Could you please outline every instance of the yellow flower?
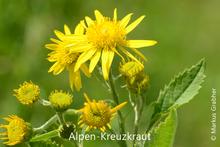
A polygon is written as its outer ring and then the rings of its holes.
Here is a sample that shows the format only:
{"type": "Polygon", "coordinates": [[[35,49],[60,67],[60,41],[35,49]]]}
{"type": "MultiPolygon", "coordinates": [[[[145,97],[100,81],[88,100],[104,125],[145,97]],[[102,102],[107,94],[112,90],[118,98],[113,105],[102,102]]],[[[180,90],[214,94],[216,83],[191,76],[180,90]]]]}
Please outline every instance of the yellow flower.
{"type": "Polygon", "coordinates": [[[87,131],[91,129],[100,129],[103,133],[107,128],[111,128],[110,123],[111,120],[117,111],[123,107],[127,102],[124,102],[111,109],[109,105],[106,102],[102,101],[94,101],[96,100],[91,101],[87,95],[85,93],[84,95],[87,101],[84,105],[85,105],[82,109],[78,110],[83,113],[82,114],[80,117],[80,121],[77,123],[81,126],[80,127],[88,126],[86,127],[86,131],[87,131]]]}
{"type": "Polygon", "coordinates": [[[30,81],[31,82],[25,82],[22,84],[21,84],[19,88],[14,90],[15,94],[13,95],[17,97],[16,98],[20,101],[19,102],[25,105],[29,105],[32,104],[37,101],[40,97],[40,90],[39,86],[34,84],[30,81]]]}
{"type": "Polygon", "coordinates": [[[123,54],[130,58],[134,60],[139,61],[125,48],[128,48],[137,55],[144,59],[145,59],[144,55],[136,49],[139,48],[155,45],[157,42],[153,40],[127,40],[127,35],[143,20],[145,16],[142,16],[133,22],[129,24],[130,18],[131,20],[132,12],[120,20],[118,20],[117,15],[117,8],[114,11],[113,19],[104,16],[97,10],[95,10],[95,20],[93,20],[89,17],[86,16],[85,19],[86,23],[82,20],[77,27],[82,34],[78,34],[66,35],[65,39],[71,42],[68,46],[71,50],[71,52],[77,53],[81,53],[78,58],[75,66],[73,71],[77,71],[80,68],[82,64],[89,60],[90,60],[89,70],[90,74],[96,66],[99,60],[101,60],[102,68],[103,75],[105,80],[108,80],[109,71],[115,55],[116,54],[120,56],[123,60],[123,54]]]}
{"type": "Polygon", "coordinates": [[[121,64],[120,69],[119,68],[121,74],[124,76],[128,77],[132,77],[144,71],[144,65],[139,62],[133,61],[128,61],[130,62],[123,63],[121,64]]]}
{"type": "Polygon", "coordinates": [[[64,111],[69,108],[72,103],[73,99],[73,96],[71,94],[63,92],[64,91],[58,91],[56,90],[52,92],[51,93],[49,97],[49,100],[54,108],[58,111],[64,111]]]}
{"type": "MultiPolygon", "coordinates": [[[[53,62],[55,62],[50,68],[48,72],[53,72],[54,75],[58,75],[60,73],[65,69],[67,69],[69,72],[69,80],[70,86],[73,91],[74,87],[79,91],[82,87],[80,72],[80,70],[87,76],[89,77],[90,75],[88,68],[85,64],[81,64],[78,69],[74,71],[74,68],[77,60],[80,55],[80,53],[75,53],[71,52],[69,47],[68,47],[72,42],[71,40],[67,40],[64,36],[67,35],[71,35],[71,32],[68,26],[66,25],[64,25],[64,30],[65,34],[64,34],[61,32],[56,30],[54,31],[58,39],[51,38],[52,44],[46,44],[45,47],[51,50],[52,50],[48,55],[48,61],[53,62]]],[[[80,33],[80,29],[78,28],[76,28],[74,34],[77,35],[81,35],[80,33]]]]}
{"type": "Polygon", "coordinates": [[[22,143],[28,140],[32,133],[30,125],[27,123],[22,119],[15,115],[12,115],[3,119],[9,123],[7,125],[3,124],[0,124],[0,128],[7,129],[5,130],[7,131],[0,133],[0,139],[6,141],[3,143],[10,146],[15,145],[21,143],[22,143]]]}

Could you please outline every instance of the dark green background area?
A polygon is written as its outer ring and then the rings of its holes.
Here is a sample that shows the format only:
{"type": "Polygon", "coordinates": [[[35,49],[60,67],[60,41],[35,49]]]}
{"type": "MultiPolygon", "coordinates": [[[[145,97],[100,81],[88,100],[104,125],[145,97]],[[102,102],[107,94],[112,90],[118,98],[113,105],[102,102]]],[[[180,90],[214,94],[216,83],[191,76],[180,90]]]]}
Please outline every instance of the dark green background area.
{"type": "MultiPolygon", "coordinates": [[[[18,88],[18,85],[24,81],[32,81],[41,86],[41,94],[45,99],[53,89],[61,89],[70,91],[67,73],[65,72],[57,76],[48,73],[48,68],[52,65],[46,60],[48,51],[44,46],[49,40],[50,37],[54,37],[53,30],[56,29],[63,31],[63,25],[66,24],[70,26],[72,31],[77,23],[86,16],[94,18],[93,11],[97,9],[107,16],[112,16],[114,8],[118,8],[119,19],[131,12],[134,12],[133,20],[141,15],[145,14],[147,18],[127,37],[130,39],[153,39],[158,41],[157,45],[152,47],[140,49],[148,59],[145,68],[150,77],[150,85],[147,97],[151,100],[156,99],[161,88],[170,81],[173,76],[188,67],[194,64],[205,56],[207,63],[206,73],[207,77],[199,94],[188,104],[183,107],[178,111],[179,119],[179,123],[174,147],[215,147],[214,142],[210,141],[211,113],[210,106],[211,92],[211,88],[217,88],[217,96],[220,82],[219,69],[219,36],[220,32],[219,28],[220,24],[219,9],[220,1],[216,0],[156,0],[152,1],[146,0],[113,0],[109,1],[105,0],[0,0],[0,117],[12,114],[16,114],[33,124],[33,126],[38,126],[44,122],[54,114],[53,110],[37,105],[27,107],[20,104],[13,95],[13,89],[18,88]]],[[[98,81],[94,77],[90,79],[83,78],[83,88],[80,93],[74,92],[74,99],[73,108],[78,108],[82,107],[84,99],[81,93],[85,92],[92,97],[98,99],[110,99],[110,93],[109,95],[98,81]]],[[[113,142],[91,142],[85,146],[93,146],[97,145],[108,146],[112,146],[113,142]]],[[[121,101],[127,100],[127,96],[124,89],[120,89],[118,84],[118,89],[120,92],[121,101]]],[[[125,115],[132,112],[127,105],[123,112],[125,115]]],[[[117,69],[118,63],[115,61],[115,74],[117,69]]]]}

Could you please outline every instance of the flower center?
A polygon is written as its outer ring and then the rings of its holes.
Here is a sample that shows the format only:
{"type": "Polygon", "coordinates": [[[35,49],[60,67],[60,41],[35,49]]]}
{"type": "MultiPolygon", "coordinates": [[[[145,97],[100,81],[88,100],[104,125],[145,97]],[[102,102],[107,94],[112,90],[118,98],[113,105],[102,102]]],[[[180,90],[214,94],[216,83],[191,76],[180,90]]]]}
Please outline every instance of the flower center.
{"type": "Polygon", "coordinates": [[[14,120],[9,123],[7,131],[8,131],[8,138],[10,142],[18,142],[22,141],[24,137],[25,131],[26,128],[24,124],[21,124],[25,122],[21,122],[17,120],[14,120]]]}
{"type": "Polygon", "coordinates": [[[85,123],[92,126],[101,127],[106,126],[110,121],[111,116],[110,109],[107,105],[101,105],[104,106],[102,109],[98,108],[97,110],[97,105],[98,107],[99,103],[93,103],[89,105],[88,105],[86,109],[87,109],[85,114],[84,112],[84,119],[85,123]]]}
{"type": "Polygon", "coordinates": [[[125,31],[122,27],[121,28],[117,22],[115,22],[111,21],[106,18],[104,21],[97,23],[99,22],[96,22],[88,27],[86,31],[87,38],[89,42],[93,44],[96,48],[102,48],[100,49],[107,48],[115,48],[117,44],[124,44],[125,40],[125,31]]]}
{"type": "Polygon", "coordinates": [[[61,63],[66,64],[72,64],[74,61],[75,63],[78,58],[79,54],[77,53],[70,53],[69,49],[65,49],[63,53],[63,56],[59,56],[61,57],[60,60],[61,58],[61,63]]]}

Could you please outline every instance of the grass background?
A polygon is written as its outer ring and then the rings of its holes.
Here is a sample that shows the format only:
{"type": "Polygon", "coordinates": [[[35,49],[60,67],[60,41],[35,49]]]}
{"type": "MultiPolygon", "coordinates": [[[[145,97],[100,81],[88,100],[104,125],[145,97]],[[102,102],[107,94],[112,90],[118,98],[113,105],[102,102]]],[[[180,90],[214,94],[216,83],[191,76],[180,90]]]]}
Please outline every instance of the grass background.
{"type": "MultiPolygon", "coordinates": [[[[206,73],[207,77],[203,87],[193,101],[183,107],[178,111],[179,117],[179,123],[174,147],[214,147],[216,142],[211,142],[210,137],[211,115],[210,106],[211,88],[220,88],[219,64],[219,42],[220,24],[219,9],[220,1],[216,0],[168,0],[170,1],[156,0],[152,1],[146,0],[122,0],[124,1],[114,0],[111,1],[103,0],[21,0],[17,1],[7,0],[0,0],[0,117],[10,114],[16,114],[31,122],[34,126],[38,126],[48,119],[54,113],[52,110],[36,105],[29,107],[19,104],[13,95],[13,89],[17,88],[20,83],[31,80],[40,85],[42,97],[46,97],[53,89],[62,89],[70,92],[68,82],[67,73],[63,73],[56,77],[46,72],[51,65],[46,59],[48,50],[44,48],[44,44],[48,43],[50,37],[54,37],[53,32],[54,29],[63,30],[63,24],[68,24],[73,29],[76,24],[85,16],[90,16],[94,18],[93,11],[97,9],[107,16],[112,16],[113,8],[118,8],[119,19],[132,11],[134,14],[133,18],[136,18],[145,13],[146,19],[127,37],[137,39],[154,39],[159,42],[157,46],[146,48],[141,50],[149,60],[146,64],[145,68],[150,77],[151,81],[148,96],[152,100],[157,98],[159,90],[176,74],[195,63],[205,56],[207,63],[206,73]]],[[[87,92],[91,97],[100,98],[108,98],[111,96],[103,90],[96,90],[103,87],[98,83],[96,79],[85,79],[84,77],[83,82],[84,86],[81,93],[74,93],[74,103],[72,107],[76,108],[80,108],[83,103],[82,92],[87,92]]],[[[92,142],[86,146],[103,145],[103,142],[92,142]]],[[[127,97],[124,92],[121,92],[122,102],[127,97]]],[[[112,146],[114,142],[105,142],[105,146],[112,146]]]]}

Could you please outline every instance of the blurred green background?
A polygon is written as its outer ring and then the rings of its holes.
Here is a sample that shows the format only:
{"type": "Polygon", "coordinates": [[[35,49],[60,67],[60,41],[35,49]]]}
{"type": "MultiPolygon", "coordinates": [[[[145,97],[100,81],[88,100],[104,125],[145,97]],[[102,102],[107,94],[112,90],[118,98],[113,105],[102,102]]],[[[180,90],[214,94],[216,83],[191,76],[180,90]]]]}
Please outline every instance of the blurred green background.
{"type": "MultiPolygon", "coordinates": [[[[46,0],[0,0],[0,117],[12,114],[16,114],[31,122],[34,126],[38,126],[54,114],[53,110],[37,105],[27,107],[20,104],[13,95],[13,89],[17,88],[20,83],[31,80],[41,86],[41,93],[42,97],[46,97],[53,89],[62,89],[70,92],[68,81],[68,77],[66,72],[56,76],[46,73],[51,64],[46,59],[48,51],[44,46],[48,42],[50,37],[54,37],[53,30],[56,29],[63,31],[63,24],[67,24],[73,29],[76,24],[85,16],[90,16],[94,18],[93,11],[97,9],[107,16],[112,16],[113,8],[118,8],[119,19],[132,11],[134,14],[133,18],[136,18],[145,13],[146,19],[127,37],[137,39],[153,39],[159,42],[156,46],[147,48],[141,50],[149,60],[145,67],[151,81],[148,96],[152,100],[156,99],[159,91],[173,76],[186,68],[194,64],[205,56],[207,63],[206,73],[207,77],[200,92],[193,101],[183,107],[178,111],[179,115],[179,122],[174,147],[217,147],[217,143],[210,140],[211,113],[210,108],[211,88],[220,88],[219,63],[220,54],[219,56],[220,13],[219,9],[220,1],[216,0],[171,0],[167,1],[161,0],[156,0],[152,1],[146,0],[111,0],[46,0]]],[[[96,90],[103,87],[95,78],[89,79],[83,78],[83,88],[81,93],[74,93],[74,108],[80,108],[83,103],[82,92],[87,92],[91,97],[98,98],[110,98],[110,95],[103,90],[96,90]]],[[[112,142],[92,142],[89,146],[112,146],[112,142]]],[[[125,92],[121,92],[122,101],[126,99],[125,92]]]]}

